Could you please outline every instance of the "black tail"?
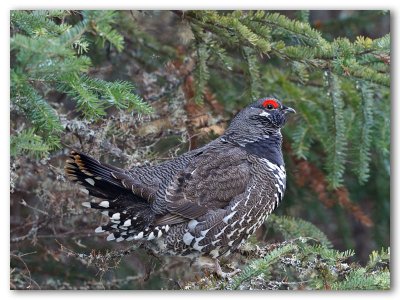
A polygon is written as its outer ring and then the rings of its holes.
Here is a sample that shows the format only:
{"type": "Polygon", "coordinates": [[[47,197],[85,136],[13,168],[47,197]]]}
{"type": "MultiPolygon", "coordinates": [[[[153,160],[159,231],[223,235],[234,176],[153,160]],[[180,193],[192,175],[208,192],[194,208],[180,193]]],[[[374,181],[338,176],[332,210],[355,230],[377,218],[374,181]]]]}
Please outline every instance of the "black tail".
{"type": "Polygon", "coordinates": [[[148,201],[155,192],[149,188],[142,186],[138,186],[134,179],[130,177],[123,170],[101,162],[85,154],[75,151],[71,151],[70,156],[64,168],[69,179],[82,185],[88,190],[90,195],[107,200],[102,201],[98,203],[93,201],[81,203],[86,207],[98,209],[105,215],[110,218],[110,223],[96,228],[95,232],[99,233],[104,232],[110,232],[106,240],[115,240],[118,242],[125,240],[151,239],[160,236],[164,233],[169,230],[169,226],[165,225],[161,226],[153,226],[155,215],[148,201]]]}
{"type": "Polygon", "coordinates": [[[90,195],[105,199],[114,199],[122,193],[126,192],[126,188],[122,185],[120,180],[112,176],[112,173],[122,173],[123,170],[101,162],[85,154],[75,151],[71,151],[70,156],[65,167],[65,171],[69,179],[82,185],[88,190],[90,195]]]}

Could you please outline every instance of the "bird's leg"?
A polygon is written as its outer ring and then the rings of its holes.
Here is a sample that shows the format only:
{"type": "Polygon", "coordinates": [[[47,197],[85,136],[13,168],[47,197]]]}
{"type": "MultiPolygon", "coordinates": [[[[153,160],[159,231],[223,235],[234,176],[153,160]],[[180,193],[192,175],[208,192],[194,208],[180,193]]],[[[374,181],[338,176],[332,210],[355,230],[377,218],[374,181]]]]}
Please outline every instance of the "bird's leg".
{"type": "Polygon", "coordinates": [[[225,279],[230,277],[236,274],[241,271],[240,269],[236,269],[232,272],[224,272],[221,267],[218,259],[209,257],[207,256],[202,256],[197,258],[192,262],[196,265],[199,266],[202,270],[206,269],[213,273],[219,277],[225,279]]]}
{"type": "Polygon", "coordinates": [[[215,272],[219,277],[224,279],[229,278],[240,272],[242,271],[239,269],[235,269],[234,271],[230,272],[223,272],[219,263],[219,260],[216,258],[212,259],[214,260],[215,272]]]}

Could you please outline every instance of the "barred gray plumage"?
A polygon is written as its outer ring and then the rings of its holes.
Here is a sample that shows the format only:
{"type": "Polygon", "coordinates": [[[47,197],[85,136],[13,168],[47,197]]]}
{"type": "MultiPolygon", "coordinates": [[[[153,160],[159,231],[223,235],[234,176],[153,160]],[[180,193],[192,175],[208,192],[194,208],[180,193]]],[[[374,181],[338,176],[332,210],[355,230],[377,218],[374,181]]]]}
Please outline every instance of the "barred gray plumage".
{"type": "Polygon", "coordinates": [[[90,195],[101,199],[101,201],[84,202],[84,206],[98,209],[110,218],[110,222],[97,228],[96,233],[108,232],[107,240],[126,241],[148,241],[157,252],[167,254],[185,256],[207,255],[214,258],[229,254],[240,246],[263,223],[266,218],[282,201],[286,185],[286,174],[281,149],[282,140],[281,129],[285,123],[288,113],[294,112],[293,108],[285,107],[279,100],[272,98],[263,98],[243,109],[232,121],[229,127],[223,135],[205,146],[163,163],[153,166],[137,167],[127,170],[108,165],[77,151],[72,151],[65,167],[69,179],[79,183],[88,190],[90,195]]]}

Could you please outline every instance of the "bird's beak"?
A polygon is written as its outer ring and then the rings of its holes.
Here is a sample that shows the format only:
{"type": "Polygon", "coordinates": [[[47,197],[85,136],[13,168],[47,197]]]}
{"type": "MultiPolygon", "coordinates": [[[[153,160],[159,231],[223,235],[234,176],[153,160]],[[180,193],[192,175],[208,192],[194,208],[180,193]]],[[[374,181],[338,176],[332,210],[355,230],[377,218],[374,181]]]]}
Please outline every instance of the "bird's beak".
{"type": "Polygon", "coordinates": [[[296,113],[296,111],[292,108],[284,106],[282,106],[282,110],[286,113],[296,113]]]}

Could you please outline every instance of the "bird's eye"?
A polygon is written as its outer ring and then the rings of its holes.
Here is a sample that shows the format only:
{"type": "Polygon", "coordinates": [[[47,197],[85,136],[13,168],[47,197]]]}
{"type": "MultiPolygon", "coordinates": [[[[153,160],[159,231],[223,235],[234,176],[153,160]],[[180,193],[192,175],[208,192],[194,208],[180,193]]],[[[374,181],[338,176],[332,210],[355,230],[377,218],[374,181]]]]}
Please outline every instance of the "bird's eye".
{"type": "Polygon", "coordinates": [[[273,109],[273,108],[272,104],[268,104],[267,107],[267,109],[273,109]]]}

